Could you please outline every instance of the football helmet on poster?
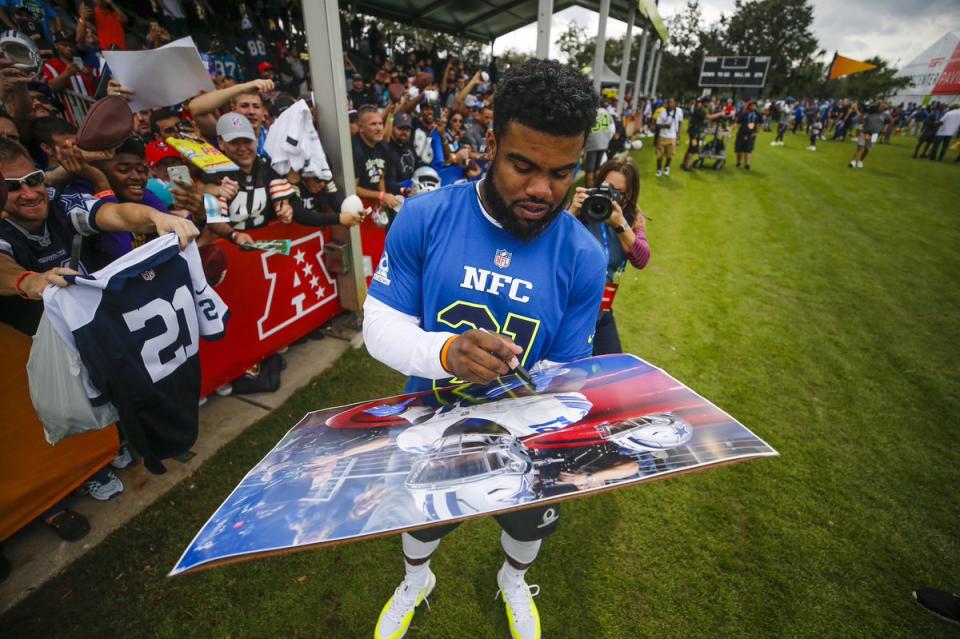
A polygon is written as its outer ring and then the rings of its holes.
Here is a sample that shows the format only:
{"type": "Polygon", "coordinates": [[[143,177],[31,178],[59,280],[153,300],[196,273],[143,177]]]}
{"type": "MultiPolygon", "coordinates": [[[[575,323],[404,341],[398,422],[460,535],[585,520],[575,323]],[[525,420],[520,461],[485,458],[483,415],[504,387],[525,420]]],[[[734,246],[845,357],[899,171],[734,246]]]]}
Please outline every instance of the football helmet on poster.
{"type": "Polygon", "coordinates": [[[597,430],[603,438],[624,448],[636,452],[653,452],[671,449],[688,443],[693,436],[692,426],[668,412],[637,417],[613,424],[600,425],[597,430]]]}
{"type": "Polygon", "coordinates": [[[404,485],[413,497],[419,509],[432,521],[475,514],[522,503],[523,499],[531,494],[534,479],[533,464],[529,454],[516,438],[507,435],[472,432],[447,435],[436,441],[429,451],[420,455],[414,460],[404,485]]]}

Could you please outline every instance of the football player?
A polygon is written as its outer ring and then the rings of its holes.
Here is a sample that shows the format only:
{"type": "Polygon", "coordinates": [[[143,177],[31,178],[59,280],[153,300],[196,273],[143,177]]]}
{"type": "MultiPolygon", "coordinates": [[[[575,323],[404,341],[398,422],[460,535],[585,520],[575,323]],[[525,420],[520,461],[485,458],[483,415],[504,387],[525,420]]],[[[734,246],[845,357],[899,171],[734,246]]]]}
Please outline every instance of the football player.
{"type": "MultiPolygon", "coordinates": [[[[513,67],[499,84],[493,126],[487,140],[491,161],[486,178],[480,182],[448,186],[409,200],[394,221],[364,307],[364,337],[371,355],[408,376],[407,392],[439,388],[457,381],[488,383],[521,364],[535,368],[588,356],[605,279],[605,260],[598,244],[574,217],[562,214],[564,201],[587,136],[595,122],[598,99],[588,80],[572,68],[553,61],[532,59],[513,67]]],[[[557,528],[559,508],[553,505],[497,515],[506,559],[496,577],[505,604],[510,631],[515,639],[533,639],[541,636],[539,615],[532,596],[539,590],[526,584],[525,573],[538,554],[542,540],[557,528]]],[[[428,564],[442,537],[458,525],[450,524],[402,535],[406,575],[384,607],[375,628],[375,637],[397,639],[406,633],[417,605],[432,592],[436,579],[428,564]]]]}

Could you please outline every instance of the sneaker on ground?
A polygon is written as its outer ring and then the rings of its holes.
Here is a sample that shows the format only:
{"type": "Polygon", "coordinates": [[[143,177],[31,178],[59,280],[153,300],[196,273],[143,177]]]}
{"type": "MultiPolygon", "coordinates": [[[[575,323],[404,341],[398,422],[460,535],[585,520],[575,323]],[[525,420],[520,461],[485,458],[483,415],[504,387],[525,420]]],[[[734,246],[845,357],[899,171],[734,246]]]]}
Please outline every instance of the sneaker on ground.
{"type": "Polygon", "coordinates": [[[538,585],[529,586],[522,578],[511,583],[505,578],[502,567],[497,576],[498,585],[500,589],[497,594],[503,599],[512,639],[541,639],[541,626],[538,610],[532,598],[539,594],[540,589],[538,585]]]}
{"type": "Polygon", "coordinates": [[[198,401],[198,406],[202,407],[203,406],[208,402],[208,399],[205,395],[204,397],[200,397],[198,401]]]}
{"type": "Polygon", "coordinates": [[[661,170],[657,170],[656,173],[656,177],[660,177],[662,176],[662,172],[661,170]]]}
{"type": "Polygon", "coordinates": [[[220,396],[224,396],[224,397],[228,396],[232,394],[233,390],[232,384],[228,383],[216,389],[216,393],[220,396]]]}
{"type": "Polygon", "coordinates": [[[913,592],[914,599],[923,607],[933,614],[948,622],[960,625],[960,596],[954,593],[928,588],[919,588],[913,592]]]}
{"type": "Polygon", "coordinates": [[[857,164],[857,168],[863,168],[863,163],[862,161],[858,161],[857,164]]]}
{"type": "Polygon", "coordinates": [[[670,174],[670,168],[668,165],[664,170],[664,174],[665,176],[669,176],[670,174]]]}
{"type": "Polygon", "coordinates": [[[816,147],[814,146],[809,146],[808,145],[807,150],[812,151],[816,151],[816,147]]]}
{"type": "Polygon", "coordinates": [[[397,588],[394,594],[385,604],[378,619],[374,634],[374,639],[399,639],[405,635],[412,620],[416,607],[422,602],[426,602],[429,609],[427,598],[435,587],[436,581],[435,575],[428,568],[426,584],[420,589],[408,583],[405,579],[397,588]]]}
{"type": "Polygon", "coordinates": [[[850,161],[848,165],[850,169],[851,168],[856,168],[856,162],[854,161],[850,161]]]}
{"type": "Polygon", "coordinates": [[[115,474],[110,471],[106,471],[106,480],[102,481],[92,478],[86,481],[82,488],[85,494],[89,494],[94,499],[100,501],[106,501],[122,493],[124,489],[122,482],[115,474]]]}
{"type": "Polygon", "coordinates": [[[119,450],[118,455],[111,460],[110,466],[116,469],[126,469],[134,463],[134,458],[128,446],[122,445],[119,450]]]}

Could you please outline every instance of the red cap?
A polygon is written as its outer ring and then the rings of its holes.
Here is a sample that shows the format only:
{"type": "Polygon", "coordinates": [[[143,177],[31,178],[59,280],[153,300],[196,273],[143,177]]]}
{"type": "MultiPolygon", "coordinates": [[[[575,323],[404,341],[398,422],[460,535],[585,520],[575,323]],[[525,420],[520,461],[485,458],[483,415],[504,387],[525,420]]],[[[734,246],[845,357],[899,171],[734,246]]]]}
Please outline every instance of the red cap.
{"type": "Polygon", "coordinates": [[[145,153],[147,161],[150,167],[155,167],[164,159],[172,158],[181,159],[180,153],[170,145],[163,141],[153,141],[146,145],[145,153]]]}
{"type": "Polygon", "coordinates": [[[273,67],[271,63],[267,62],[261,62],[258,66],[258,72],[261,73],[268,70],[273,70],[273,67]]]}

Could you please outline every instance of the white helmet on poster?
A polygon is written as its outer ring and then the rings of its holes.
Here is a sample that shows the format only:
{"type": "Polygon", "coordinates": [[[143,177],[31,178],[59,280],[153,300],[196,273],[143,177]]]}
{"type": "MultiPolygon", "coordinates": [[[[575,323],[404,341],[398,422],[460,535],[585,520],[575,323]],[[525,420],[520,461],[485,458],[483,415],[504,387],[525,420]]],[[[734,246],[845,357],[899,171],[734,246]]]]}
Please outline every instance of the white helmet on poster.
{"type": "Polygon", "coordinates": [[[429,451],[420,455],[414,460],[405,482],[405,486],[424,515],[431,521],[465,516],[516,505],[532,494],[533,464],[527,451],[516,438],[497,434],[473,433],[462,433],[445,436],[436,441],[429,451]]]}
{"type": "Polygon", "coordinates": [[[633,452],[653,452],[667,450],[687,444],[692,439],[693,429],[691,425],[669,413],[660,413],[633,418],[612,424],[607,424],[597,428],[605,439],[633,452]]]}
{"type": "Polygon", "coordinates": [[[436,170],[429,166],[423,166],[416,169],[411,179],[412,185],[411,191],[413,195],[436,190],[440,188],[441,184],[441,180],[439,175],[436,170]]]}

